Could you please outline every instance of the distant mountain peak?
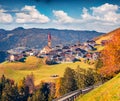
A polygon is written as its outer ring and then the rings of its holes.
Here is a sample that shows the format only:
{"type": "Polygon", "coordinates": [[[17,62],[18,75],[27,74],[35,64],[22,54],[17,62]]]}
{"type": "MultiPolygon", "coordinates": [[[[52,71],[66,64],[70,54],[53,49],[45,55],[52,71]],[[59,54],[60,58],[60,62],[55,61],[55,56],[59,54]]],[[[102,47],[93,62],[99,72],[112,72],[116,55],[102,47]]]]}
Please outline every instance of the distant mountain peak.
{"type": "Polygon", "coordinates": [[[18,28],[13,29],[15,30],[24,30],[24,28],[22,27],[18,27],[18,28]]]}
{"type": "Polygon", "coordinates": [[[5,34],[6,32],[6,30],[2,29],[0,29],[0,33],[5,34]]]}
{"type": "Polygon", "coordinates": [[[0,29],[2,31],[6,31],[4,29],[0,29]]]}

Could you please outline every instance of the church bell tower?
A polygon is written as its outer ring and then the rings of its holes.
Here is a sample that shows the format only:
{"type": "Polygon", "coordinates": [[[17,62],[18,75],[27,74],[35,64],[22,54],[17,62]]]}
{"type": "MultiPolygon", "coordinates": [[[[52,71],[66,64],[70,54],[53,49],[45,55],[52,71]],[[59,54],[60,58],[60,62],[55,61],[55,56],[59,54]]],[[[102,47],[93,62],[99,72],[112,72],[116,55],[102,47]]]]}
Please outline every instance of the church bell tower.
{"type": "Polygon", "coordinates": [[[49,32],[48,37],[48,45],[51,49],[52,46],[51,39],[51,34],[49,32]]]}

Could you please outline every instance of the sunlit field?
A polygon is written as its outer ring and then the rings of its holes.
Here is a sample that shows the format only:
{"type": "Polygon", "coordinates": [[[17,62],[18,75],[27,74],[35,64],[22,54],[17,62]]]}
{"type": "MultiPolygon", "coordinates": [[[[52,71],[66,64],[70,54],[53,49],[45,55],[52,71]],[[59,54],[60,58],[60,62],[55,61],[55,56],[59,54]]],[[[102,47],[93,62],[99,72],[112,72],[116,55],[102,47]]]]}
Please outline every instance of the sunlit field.
{"type": "Polygon", "coordinates": [[[120,101],[120,74],[119,74],[111,80],[104,84],[98,88],[90,92],[82,97],[81,97],[76,101],[120,101]]]}
{"type": "Polygon", "coordinates": [[[6,77],[11,78],[15,80],[17,82],[27,75],[31,74],[31,73],[33,74],[35,79],[35,83],[36,85],[40,83],[41,80],[48,81],[52,81],[56,78],[54,77],[50,77],[53,75],[59,75],[59,77],[62,77],[67,66],[68,67],[75,69],[79,66],[79,67],[84,68],[94,68],[94,65],[90,65],[86,63],[82,62],[68,63],[59,64],[53,65],[47,65],[43,64],[42,59],[41,59],[34,57],[29,57],[27,58],[25,63],[17,62],[9,63],[11,62],[5,62],[1,64],[0,65],[0,75],[4,74],[6,77]],[[28,61],[29,59],[29,63],[28,61]]]}

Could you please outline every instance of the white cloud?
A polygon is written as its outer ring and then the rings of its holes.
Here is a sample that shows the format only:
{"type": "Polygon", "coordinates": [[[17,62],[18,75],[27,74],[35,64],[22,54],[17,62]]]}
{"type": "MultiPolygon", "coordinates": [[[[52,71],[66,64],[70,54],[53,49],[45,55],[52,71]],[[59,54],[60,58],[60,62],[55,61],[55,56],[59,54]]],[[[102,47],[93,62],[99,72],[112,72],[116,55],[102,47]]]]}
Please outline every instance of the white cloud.
{"type": "Polygon", "coordinates": [[[4,9],[0,9],[0,23],[11,23],[13,20],[12,16],[9,14],[4,12],[6,11],[4,9]]]}
{"type": "Polygon", "coordinates": [[[81,24],[79,23],[88,23],[92,22],[90,23],[95,23],[99,24],[97,23],[101,24],[100,23],[105,25],[109,25],[118,24],[120,21],[120,14],[116,12],[119,10],[119,6],[117,5],[115,5],[106,3],[98,7],[92,7],[89,9],[83,8],[83,14],[81,14],[81,18],[77,19],[73,18],[69,16],[68,15],[67,13],[61,10],[57,11],[54,10],[53,13],[56,18],[57,19],[53,21],[59,23],[61,24],[70,23],[72,24],[75,23],[81,24]],[[89,13],[89,10],[91,10],[91,13],[89,13]]]}
{"type": "Polygon", "coordinates": [[[55,11],[57,10],[53,10],[53,13],[56,18],[56,20],[54,20],[54,22],[62,24],[71,23],[72,23],[76,20],[75,19],[69,16],[68,15],[67,13],[61,10],[55,11]]]}
{"type": "Polygon", "coordinates": [[[85,12],[83,9],[83,13],[82,17],[84,20],[88,20],[88,19],[96,21],[97,19],[97,21],[101,21],[105,23],[118,23],[119,20],[120,22],[120,14],[116,12],[119,10],[119,6],[117,5],[109,4],[107,3],[98,7],[91,7],[90,10],[92,10],[92,14],[90,14],[87,12],[87,8],[85,12]]]}
{"type": "Polygon", "coordinates": [[[120,7],[117,5],[115,5],[106,3],[98,7],[92,7],[88,9],[87,8],[83,8],[82,13],[78,19],[70,17],[67,13],[61,10],[59,11],[53,11],[53,13],[56,18],[57,19],[53,21],[56,22],[59,24],[63,24],[64,28],[78,29],[89,30],[104,31],[102,32],[109,31],[111,29],[112,29],[116,28],[120,26],[120,13],[118,12],[120,7]],[[65,27],[65,23],[68,23],[70,24],[67,24],[65,27]]]}
{"type": "Polygon", "coordinates": [[[105,3],[107,4],[104,4],[98,7],[92,7],[89,9],[84,8],[83,10],[83,14],[81,16],[84,23],[83,22],[85,29],[86,27],[89,31],[91,29],[99,31],[110,31],[108,30],[113,29],[120,26],[120,13],[118,13],[119,9],[119,7],[120,6],[111,4],[105,3]],[[89,13],[88,10],[91,10],[92,13],[89,13]]]}
{"type": "Polygon", "coordinates": [[[108,4],[110,3],[106,3],[98,7],[92,7],[91,9],[96,13],[102,13],[100,12],[105,13],[106,13],[110,11],[114,12],[114,11],[118,10],[119,6],[118,5],[108,4]]]}
{"type": "Polygon", "coordinates": [[[19,23],[46,23],[50,21],[50,19],[46,16],[42,14],[37,10],[35,6],[27,6],[27,5],[20,10],[23,12],[17,13],[16,14],[16,22],[19,23]]]}
{"type": "MultiPolygon", "coordinates": [[[[71,16],[70,17],[68,13],[62,10],[53,10],[54,20],[53,18],[51,22],[50,23],[50,19],[46,16],[38,11],[35,6],[25,6],[20,10],[16,9],[12,10],[5,10],[0,8],[0,26],[1,28],[1,25],[4,26],[4,24],[1,24],[2,23],[9,23],[13,21],[13,19],[11,15],[10,16],[11,11],[16,21],[12,23],[14,27],[19,26],[23,26],[27,28],[30,27],[34,27],[51,28],[49,27],[56,28],[66,29],[89,30],[94,30],[98,31],[107,32],[114,29],[118,27],[120,27],[120,7],[117,5],[106,3],[102,5],[101,6],[88,8],[83,8],[82,13],[77,19],[71,16]],[[46,24],[43,24],[44,23],[46,24]]],[[[80,14],[81,10],[80,12],[74,12],[80,14]]],[[[8,29],[8,25],[6,25],[8,29]]],[[[11,25],[10,27],[12,27],[11,25]]]]}

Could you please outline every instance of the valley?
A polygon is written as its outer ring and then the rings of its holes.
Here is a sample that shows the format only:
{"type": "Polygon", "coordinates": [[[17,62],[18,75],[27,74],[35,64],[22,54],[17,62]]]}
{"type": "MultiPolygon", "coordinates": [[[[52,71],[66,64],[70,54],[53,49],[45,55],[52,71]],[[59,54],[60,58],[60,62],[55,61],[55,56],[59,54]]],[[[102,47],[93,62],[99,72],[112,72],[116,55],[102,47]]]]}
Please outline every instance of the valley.
{"type": "Polygon", "coordinates": [[[120,101],[120,0],[0,0],[0,101],[120,101]]]}
{"type": "MultiPolygon", "coordinates": [[[[73,76],[73,75],[65,73],[68,68],[77,73],[79,73],[74,76],[84,75],[85,77],[84,81],[85,80],[87,80],[86,76],[89,75],[88,78],[88,80],[90,79],[92,80],[88,81],[86,82],[88,82],[88,86],[94,84],[96,84],[103,81],[100,81],[100,80],[104,78],[99,77],[99,72],[98,74],[94,74],[95,72],[98,68],[96,67],[98,62],[97,60],[98,58],[93,59],[92,54],[90,57],[86,55],[87,54],[101,53],[106,48],[107,40],[111,40],[109,39],[112,38],[112,35],[116,34],[117,31],[119,34],[119,29],[116,29],[116,30],[112,32],[109,34],[103,35],[94,39],[95,41],[88,41],[83,43],[79,46],[76,45],[74,48],[69,45],[67,46],[72,48],[64,48],[66,49],[61,48],[62,51],[60,52],[63,52],[66,54],[72,55],[78,58],[79,60],[80,61],[73,61],[69,60],[55,64],[54,63],[50,64],[47,64],[46,59],[48,59],[50,61],[48,57],[53,55],[51,54],[47,54],[51,52],[51,50],[49,51],[46,47],[41,50],[39,56],[33,55],[34,54],[29,55],[26,57],[24,57],[24,60],[20,61],[12,59],[13,60],[2,62],[0,65],[0,76],[3,76],[3,74],[7,77],[5,78],[9,78],[13,80],[17,83],[19,84],[22,79],[23,81],[23,78],[30,77],[30,75],[34,76],[31,78],[35,81],[34,82],[35,87],[39,86],[43,81],[45,84],[49,83],[49,85],[54,84],[57,86],[57,83],[59,79],[61,80],[67,76],[64,75],[69,75],[73,76]],[[79,58],[78,57],[78,50],[76,54],[70,54],[73,52],[75,52],[78,47],[79,47],[85,50],[85,49],[89,49],[85,51],[88,52],[84,54],[79,56],[79,58]],[[93,46],[95,50],[90,50],[89,48],[85,48],[83,47],[87,45],[93,45],[93,46]],[[70,53],[68,53],[68,50],[72,49],[74,50],[70,51],[70,53]],[[98,80],[98,81],[94,81],[94,79],[98,80]],[[93,44],[91,44],[91,42],[95,43],[93,44]],[[90,73],[91,69],[93,71],[90,73]],[[67,51],[67,53],[65,53],[66,51],[67,51]],[[93,78],[92,76],[93,74],[93,78]]],[[[115,94],[116,93],[112,92],[112,90],[111,86],[114,86],[115,83],[112,82],[118,82],[119,76],[119,75],[114,78],[96,89],[88,93],[89,94],[82,95],[81,94],[77,101],[85,101],[86,98],[88,101],[91,99],[94,101],[96,101],[98,98],[101,101],[104,99],[119,99],[119,98],[116,94],[116,98],[109,97],[115,94]],[[107,87],[110,87],[111,91],[106,92],[107,87]],[[103,95],[100,97],[102,93],[103,93],[107,94],[107,98],[103,95]],[[89,97],[91,96],[91,94],[96,96],[89,97]],[[93,94],[97,92],[100,92],[96,94],[93,94]],[[106,88],[106,89],[104,88],[105,86],[106,88]],[[113,83],[108,83],[111,82],[113,83]]],[[[48,38],[48,42],[47,46],[51,47],[51,40],[49,39],[49,35],[48,38]]],[[[83,84],[81,85],[77,85],[78,87],[85,86],[87,87],[86,83],[81,83],[83,84]]],[[[81,77],[77,78],[76,77],[77,81],[76,82],[81,84],[79,81],[81,77]]],[[[13,54],[14,50],[17,52],[15,48],[11,51],[13,54]]],[[[53,48],[50,48],[55,50],[56,48],[52,47],[53,48]]],[[[57,62],[59,60],[53,60],[57,62]]],[[[116,91],[117,89],[120,86],[117,86],[116,91]]],[[[57,96],[58,99],[59,95],[59,93],[57,96]]],[[[60,48],[61,47],[56,47],[58,48],[56,49],[60,48]]],[[[54,55],[57,53],[53,54],[54,55]]],[[[61,81],[64,82],[66,81],[61,81]]],[[[62,88],[62,83],[61,86],[62,88]]],[[[57,89],[56,92],[57,94],[57,89]]],[[[62,93],[65,94],[67,93],[62,93]]]]}

